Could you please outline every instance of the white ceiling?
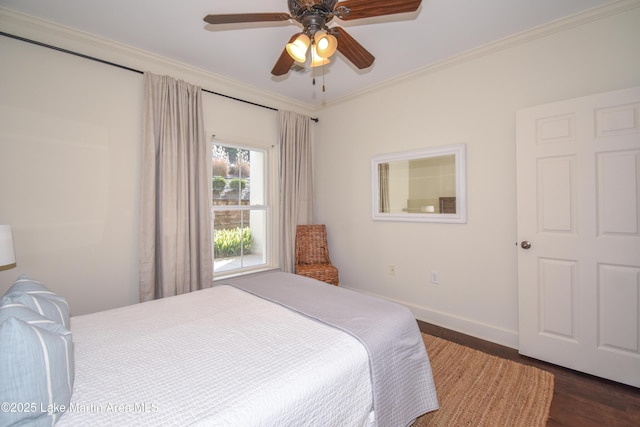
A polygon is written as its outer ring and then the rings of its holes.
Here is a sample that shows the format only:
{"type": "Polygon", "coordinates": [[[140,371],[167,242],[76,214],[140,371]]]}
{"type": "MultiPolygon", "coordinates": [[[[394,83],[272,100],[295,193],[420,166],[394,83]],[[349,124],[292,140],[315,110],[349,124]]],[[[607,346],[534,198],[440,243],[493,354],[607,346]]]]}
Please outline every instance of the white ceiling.
{"type": "Polygon", "coordinates": [[[339,54],[334,55],[332,63],[324,68],[326,92],[322,92],[322,67],[302,72],[290,71],[286,76],[275,78],[270,72],[286,43],[300,28],[294,21],[263,24],[241,24],[212,27],[202,20],[208,14],[262,12],[288,12],[287,0],[55,0],[0,0],[0,6],[57,23],[160,55],[312,106],[316,106],[425,67],[475,48],[606,3],[612,0],[423,0],[418,12],[344,22],[334,19],[330,26],[340,25],[377,58],[372,67],[359,71],[339,54]],[[316,86],[312,85],[313,75],[317,73],[316,86]]]}

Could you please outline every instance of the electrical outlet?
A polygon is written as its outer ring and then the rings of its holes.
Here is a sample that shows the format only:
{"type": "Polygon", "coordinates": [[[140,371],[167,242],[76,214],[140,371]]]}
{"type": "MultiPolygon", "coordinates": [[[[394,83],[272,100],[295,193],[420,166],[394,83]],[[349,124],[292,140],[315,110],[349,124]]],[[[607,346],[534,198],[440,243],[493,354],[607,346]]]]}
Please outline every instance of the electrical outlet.
{"type": "Polygon", "coordinates": [[[388,269],[389,275],[395,275],[396,271],[396,269],[395,265],[389,265],[389,271],[388,269]]]}
{"type": "Polygon", "coordinates": [[[431,271],[431,283],[435,284],[439,284],[439,273],[436,271],[431,271]]]}

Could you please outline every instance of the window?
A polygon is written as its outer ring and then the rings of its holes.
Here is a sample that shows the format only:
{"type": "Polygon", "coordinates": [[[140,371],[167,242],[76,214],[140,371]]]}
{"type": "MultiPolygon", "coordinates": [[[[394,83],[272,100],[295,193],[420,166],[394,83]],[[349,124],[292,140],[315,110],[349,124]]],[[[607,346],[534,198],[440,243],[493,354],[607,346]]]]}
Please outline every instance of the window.
{"type": "Polygon", "coordinates": [[[270,261],[270,241],[269,188],[267,184],[269,154],[267,150],[247,148],[213,142],[212,147],[212,190],[214,275],[218,276],[233,273],[267,267],[270,261]]]}

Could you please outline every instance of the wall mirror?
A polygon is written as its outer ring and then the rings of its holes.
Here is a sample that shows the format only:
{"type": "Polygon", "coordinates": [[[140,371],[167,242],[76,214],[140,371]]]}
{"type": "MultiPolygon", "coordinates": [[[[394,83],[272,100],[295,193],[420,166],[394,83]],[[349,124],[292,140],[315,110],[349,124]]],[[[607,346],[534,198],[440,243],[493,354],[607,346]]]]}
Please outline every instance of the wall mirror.
{"type": "Polygon", "coordinates": [[[466,223],[466,146],[462,144],[375,156],[372,160],[373,220],[458,223],[466,223]]]}

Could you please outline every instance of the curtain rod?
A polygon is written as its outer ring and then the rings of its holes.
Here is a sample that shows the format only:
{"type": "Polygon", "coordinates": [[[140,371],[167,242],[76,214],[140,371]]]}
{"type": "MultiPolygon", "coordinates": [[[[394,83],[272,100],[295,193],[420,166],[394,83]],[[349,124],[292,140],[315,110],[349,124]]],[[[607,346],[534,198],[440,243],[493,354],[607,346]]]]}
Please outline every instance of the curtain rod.
{"type": "MultiPolygon", "coordinates": [[[[54,50],[94,61],[140,74],[144,74],[144,71],[133,68],[120,64],[108,61],[74,51],[62,48],[41,42],[4,32],[0,32],[0,35],[17,40],[29,43],[54,50]]],[[[250,101],[234,97],[202,88],[201,89],[202,91],[219,96],[270,110],[275,111],[280,111],[276,108],[267,106],[250,101]]],[[[310,119],[317,123],[319,122],[319,118],[310,117],[310,119]]]]}

